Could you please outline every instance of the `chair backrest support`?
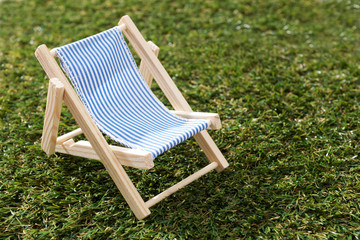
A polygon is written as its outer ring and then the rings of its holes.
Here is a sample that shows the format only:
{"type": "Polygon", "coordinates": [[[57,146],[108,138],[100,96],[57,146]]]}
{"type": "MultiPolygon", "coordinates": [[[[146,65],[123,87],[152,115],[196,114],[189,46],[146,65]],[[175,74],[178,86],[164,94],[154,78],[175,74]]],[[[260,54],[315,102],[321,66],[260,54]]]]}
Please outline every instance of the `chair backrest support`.
{"type": "Polygon", "coordinates": [[[127,28],[123,30],[123,32],[130,43],[133,47],[135,51],[141,59],[145,64],[159,86],[175,110],[192,112],[192,109],[183,96],[161,63],[143,37],[129,16],[125,15],[120,19],[119,24],[125,24],[127,28]]]}

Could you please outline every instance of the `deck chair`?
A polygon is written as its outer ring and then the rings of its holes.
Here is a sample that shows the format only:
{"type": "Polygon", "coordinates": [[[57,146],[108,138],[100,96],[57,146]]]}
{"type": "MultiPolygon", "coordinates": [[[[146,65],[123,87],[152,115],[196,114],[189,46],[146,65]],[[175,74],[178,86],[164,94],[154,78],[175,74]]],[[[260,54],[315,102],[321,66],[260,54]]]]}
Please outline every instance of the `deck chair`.
{"type": "Polygon", "coordinates": [[[41,147],[48,154],[59,152],[101,161],[137,218],[142,219],[150,214],[149,208],[176,191],[214,169],[219,172],[227,167],[228,163],[205,129],[218,129],[221,125],[219,117],[216,113],[194,113],[158,59],[159,48],[151,42],[146,42],[129,16],[125,16],[120,19],[118,26],[79,41],[50,50],[44,45],[39,46],[35,53],[37,58],[50,79],[49,84],[41,147]],[[145,169],[151,169],[154,165],[153,160],[162,153],[194,135],[194,137],[211,163],[153,198],[145,202],[140,195],[125,171],[122,165],[145,169]],[[58,137],[58,131],[62,102],[64,101],[80,128],[58,137]],[[155,97],[150,88],[152,78],[154,78],[175,110],[170,111],[155,97]],[[141,59],[140,70],[138,69],[126,43],[123,33],[141,59]],[[108,136],[125,147],[108,145],[102,133],[108,136]],[[88,141],[76,141],[72,138],[83,133],[88,141]],[[61,67],[57,63],[54,57],[58,57],[61,67]],[[67,81],[65,73],[72,82],[67,81]]]}

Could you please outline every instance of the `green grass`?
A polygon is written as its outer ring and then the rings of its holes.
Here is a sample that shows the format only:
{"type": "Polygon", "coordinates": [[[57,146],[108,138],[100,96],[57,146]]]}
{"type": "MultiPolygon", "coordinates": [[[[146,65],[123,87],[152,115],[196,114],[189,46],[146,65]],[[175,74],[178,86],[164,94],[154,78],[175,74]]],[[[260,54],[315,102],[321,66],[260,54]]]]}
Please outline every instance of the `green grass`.
{"type": "MultiPolygon", "coordinates": [[[[137,239],[331,239],[343,238],[354,239],[360,237],[360,103],[360,4],[356,1],[297,1],[291,0],[263,1],[108,1],[5,1],[0,1],[0,151],[0,239],[104,239],[108,238],[137,239]],[[129,14],[147,40],[151,40],[160,46],[160,59],[195,111],[219,112],[224,128],[210,132],[231,166],[221,173],[212,172],[152,208],[152,214],[144,220],[137,221],[104,168],[99,162],[58,154],[49,157],[41,150],[40,143],[48,80],[33,54],[37,46],[44,43],[50,48],[75,41],[111,27],[125,14],[129,14]]],[[[156,159],[155,167],[148,171],[126,168],[145,201],[208,163],[206,158],[191,139],[156,159]]],[[[60,134],[76,128],[75,122],[68,111],[63,110],[60,134]]],[[[158,87],[153,85],[154,92],[166,103],[158,87]]]]}

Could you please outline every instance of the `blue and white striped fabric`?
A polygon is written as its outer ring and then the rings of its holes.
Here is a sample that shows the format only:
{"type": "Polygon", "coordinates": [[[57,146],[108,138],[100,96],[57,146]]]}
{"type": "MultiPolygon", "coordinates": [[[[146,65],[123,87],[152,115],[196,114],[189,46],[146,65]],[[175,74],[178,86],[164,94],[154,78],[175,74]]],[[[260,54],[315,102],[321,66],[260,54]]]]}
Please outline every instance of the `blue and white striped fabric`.
{"type": "Polygon", "coordinates": [[[131,148],[140,149],[151,152],[153,158],[208,127],[208,122],[201,120],[189,120],[180,118],[171,114],[168,110],[156,97],[151,91],[142,77],[130,52],[121,32],[117,26],[98,34],[70,44],[57,48],[56,52],[63,69],[74,85],[78,94],[95,122],[101,131],[117,142],[131,148]]]}

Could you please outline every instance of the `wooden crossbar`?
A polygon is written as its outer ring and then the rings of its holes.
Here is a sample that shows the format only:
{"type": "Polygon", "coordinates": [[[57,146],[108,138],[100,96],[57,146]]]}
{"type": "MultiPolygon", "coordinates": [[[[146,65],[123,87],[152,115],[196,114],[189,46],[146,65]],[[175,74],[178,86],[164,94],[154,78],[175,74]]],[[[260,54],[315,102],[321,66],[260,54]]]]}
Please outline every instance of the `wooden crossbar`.
{"type": "Polygon", "coordinates": [[[218,164],[215,162],[210,163],[210,164],[184,179],[178,183],[149,200],[144,204],[149,208],[153,206],[165,198],[169,196],[177,191],[182,188],[209,172],[218,167],[218,164]]]}
{"type": "MultiPolygon", "coordinates": [[[[54,48],[50,50],[50,54],[52,57],[56,57],[57,56],[56,53],[56,48],[54,48]]],[[[118,25],[118,26],[120,30],[121,31],[122,31],[126,30],[126,26],[125,24],[122,24],[118,25]]],[[[156,47],[157,47],[154,43],[155,47],[154,47],[155,49],[153,50],[158,52],[160,50],[158,49],[157,51],[156,47]]],[[[154,44],[150,42],[149,44],[154,44]]]]}
{"type": "Polygon", "coordinates": [[[61,144],[70,139],[83,133],[82,129],[80,128],[79,128],[75,130],[65,134],[59,137],[58,137],[56,142],[57,144],[61,144]]]}

